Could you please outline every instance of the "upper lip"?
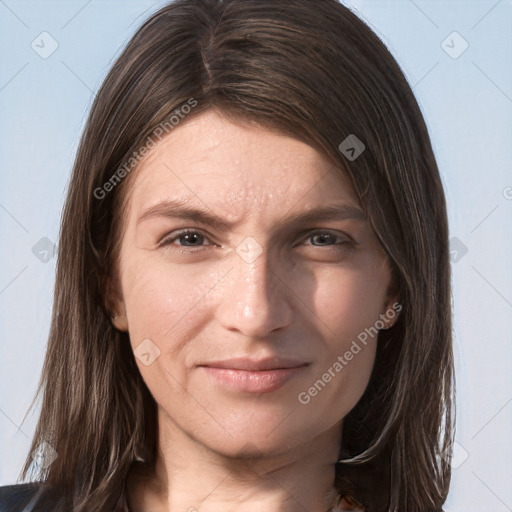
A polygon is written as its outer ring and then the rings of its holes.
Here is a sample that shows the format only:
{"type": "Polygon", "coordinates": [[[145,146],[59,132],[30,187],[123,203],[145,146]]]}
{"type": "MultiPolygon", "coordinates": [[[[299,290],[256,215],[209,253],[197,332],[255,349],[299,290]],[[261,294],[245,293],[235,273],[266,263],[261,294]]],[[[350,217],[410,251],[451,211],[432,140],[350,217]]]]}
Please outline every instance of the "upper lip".
{"type": "Polygon", "coordinates": [[[308,362],[287,358],[273,357],[262,359],[256,359],[241,357],[217,361],[207,362],[197,365],[214,368],[229,369],[251,371],[259,371],[296,368],[308,365],[308,362]]]}

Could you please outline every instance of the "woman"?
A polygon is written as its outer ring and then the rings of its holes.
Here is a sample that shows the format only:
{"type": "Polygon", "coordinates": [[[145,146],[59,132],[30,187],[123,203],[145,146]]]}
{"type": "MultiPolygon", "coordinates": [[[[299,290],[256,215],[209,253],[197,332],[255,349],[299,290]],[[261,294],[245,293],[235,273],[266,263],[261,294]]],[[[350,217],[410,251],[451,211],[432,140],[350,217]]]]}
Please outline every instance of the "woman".
{"type": "Polygon", "coordinates": [[[52,324],[41,384],[42,408],[31,451],[22,473],[40,482],[2,488],[4,510],[229,511],[347,510],[441,512],[450,484],[449,452],[453,434],[453,378],[447,220],[444,196],[429,137],[416,101],[400,69],[380,40],[353,13],[334,0],[178,0],[153,15],[137,32],[114,65],[97,95],[78,151],[62,219],[52,324]]]}

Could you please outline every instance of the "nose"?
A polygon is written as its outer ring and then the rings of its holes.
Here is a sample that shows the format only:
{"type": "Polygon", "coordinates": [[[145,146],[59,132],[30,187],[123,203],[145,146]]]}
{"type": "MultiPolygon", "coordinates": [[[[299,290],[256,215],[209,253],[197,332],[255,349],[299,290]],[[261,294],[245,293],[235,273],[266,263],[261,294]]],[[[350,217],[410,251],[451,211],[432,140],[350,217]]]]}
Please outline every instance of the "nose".
{"type": "Polygon", "coordinates": [[[222,288],[222,294],[217,311],[217,317],[222,326],[226,329],[238,332],[252,338],[264,338],[274,331],[285,328],[291,324],[293,317],[293,310],[291,305],[293,300],[293,293],[286,284],[286,271],[280,270],[282,266],[276,261],[269,261],[268,252],[264,250],[254,261],[247,262],[236,254],[234,258],[234,269],[228,274],[229,278],[222,288]]]}

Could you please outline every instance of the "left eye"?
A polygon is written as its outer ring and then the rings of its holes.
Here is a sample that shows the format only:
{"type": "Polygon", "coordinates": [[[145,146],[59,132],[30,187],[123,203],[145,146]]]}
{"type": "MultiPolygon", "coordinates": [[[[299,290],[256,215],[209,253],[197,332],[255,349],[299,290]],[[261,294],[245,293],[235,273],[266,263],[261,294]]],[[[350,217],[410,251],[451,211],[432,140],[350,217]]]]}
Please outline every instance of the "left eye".
{"type": "Polygon", "coordinates": [[[185,247],[200,247],[204,244],[202,244],[207,237],[199,231],[189,230],[184,230],[166,238],[162,241],[160,245],[171,245],[174,241],[179,240],[184,243],[180,244],[180,246],[185,247]]]}
{"type": "Polygon", "coordinates": [[[316,232],[308,235],[306,239],[314,240],[316,239],[318,243],[312,243],[313,246],[318,246],[323,247],[321,246],[339,245],[342,243],[346,242],[346,239],[336,234],[330,233],[331,232],[319,231],[321,232],[316,232]],[[338,240],[338,243],[335,241],[338,240]]]}

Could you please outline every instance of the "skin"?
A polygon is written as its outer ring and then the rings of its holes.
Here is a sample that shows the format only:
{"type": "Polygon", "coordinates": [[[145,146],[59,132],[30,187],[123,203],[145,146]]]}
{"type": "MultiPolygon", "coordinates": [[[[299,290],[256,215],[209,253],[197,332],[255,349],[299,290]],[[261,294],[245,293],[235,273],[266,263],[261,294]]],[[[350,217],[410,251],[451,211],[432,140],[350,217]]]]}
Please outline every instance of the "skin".
{"type": "Polygon", "coordinates": [[[368,384],[375,358],[376,336],[306,404],[298,402],[298,394],[307,390],[347,351],[360,332],[375,324],[396,300],[388,294],[391,276],[386,256],[364,215],[292,225],[282,219],[325,205],[343,205],[362,211],[350,183],[322,154],[304,143],[253,124],[235,122],[212,110],[182,122],[153,149],[130,179],[124,229],[113,299],[117,316],[113,321],[117,329],[128,332],[135,355],[140,344],[147,339],[161,352],[148,366],[136,358],[142,376],[158,405],[159,445],[155,471],[130,473],[126,490],[133,512],[176,511],[226,512],[293,511],[324,512],[334,499],[334,465],[338,457],[344,416],[355,406],[368,384]],[[260,359],[268,355],[293,358],[307,364],[276,390],[262,393],[238,391],[217,381],[198,364],[243,356],[260,359]],[[155,215],[138,222],[142,213],[162,200],[179,199],[233,223],[229,228],[176,217],[155,215]],[[197,234],[178,237],[177,231],[189,228],[197,234]],[[257,255],[253,261],[241,254],[257,255]]]}

